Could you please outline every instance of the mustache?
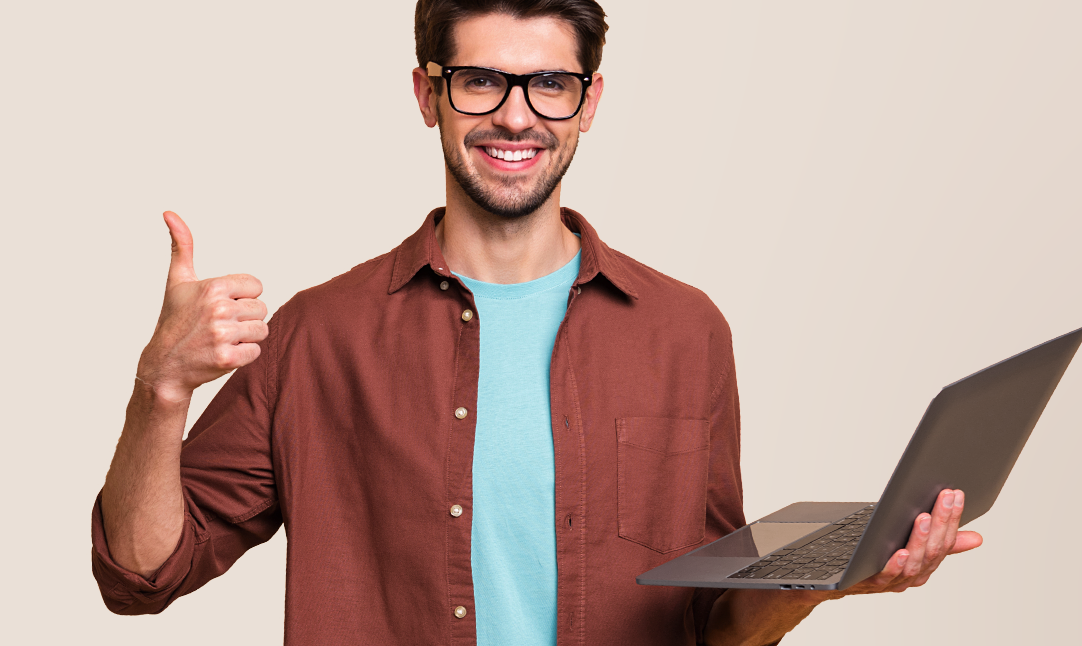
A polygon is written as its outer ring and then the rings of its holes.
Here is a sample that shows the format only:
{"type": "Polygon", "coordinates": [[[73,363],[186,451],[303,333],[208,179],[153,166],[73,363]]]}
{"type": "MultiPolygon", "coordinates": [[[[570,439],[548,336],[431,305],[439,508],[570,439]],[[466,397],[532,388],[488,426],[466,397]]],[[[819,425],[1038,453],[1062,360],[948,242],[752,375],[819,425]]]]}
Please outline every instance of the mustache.
{"type": "Polygon", "coordinates": [[[530,142],[539,144],[541,148],[552,149],[558,145],[558,139],[551,133],[530,128],[518,133],[511,133],[504,130],[478,130],[472,131],[465,136],[463,144],[467,147],[472,147],[482,142],[490,142],[501,141],[512,143],[530,142]]]}

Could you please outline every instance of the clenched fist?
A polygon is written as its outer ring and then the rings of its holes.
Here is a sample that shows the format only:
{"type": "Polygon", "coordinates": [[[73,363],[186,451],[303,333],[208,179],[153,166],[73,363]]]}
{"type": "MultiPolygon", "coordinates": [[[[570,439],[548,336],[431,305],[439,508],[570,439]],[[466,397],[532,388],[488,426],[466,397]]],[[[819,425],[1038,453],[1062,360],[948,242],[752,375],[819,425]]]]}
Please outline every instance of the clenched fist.
{"type": "Polygon", "coordinates": [[[172,253],[162,310],[151,340],[140,356],[137,375],[161,397],[177,402],[190,398],[194,389],[256,359],[260,351],[257,343],[267,337],[268,328],[264,320],[268,308],[257,298],[262,292],[262,283],[252,275],[238,274],[199,281],[193,267],[193,239],[188,227],[178,215],[168,210],[163,214],[172,239],[172,253]]]}

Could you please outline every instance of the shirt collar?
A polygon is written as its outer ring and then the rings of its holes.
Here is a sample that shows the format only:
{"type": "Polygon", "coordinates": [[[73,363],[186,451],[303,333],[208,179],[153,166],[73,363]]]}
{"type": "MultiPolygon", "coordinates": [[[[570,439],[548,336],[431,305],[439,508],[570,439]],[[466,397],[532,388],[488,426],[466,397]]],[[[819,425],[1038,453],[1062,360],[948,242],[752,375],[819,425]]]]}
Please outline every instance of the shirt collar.
{"type": "MultiPolygon", "coordinates": [[[[561,207],[561,219],[568,229],[580,235],[581,247],[580,270],[574,286],[588,283],[600,274],[628,297],[637,299],[638,295],[622,266],[621,258],[598,237],[596,232],[581,214],[571,209],[561,207]]],[[[388,293],[393,294],[413,279],[423,267],[429,266],[433,272],[442,277],[450,277],[451,274],[435,236],[435,226],[445,213],[444,206],[430,212],[421,227],[401,244],[397,251],[388,293]]]]}

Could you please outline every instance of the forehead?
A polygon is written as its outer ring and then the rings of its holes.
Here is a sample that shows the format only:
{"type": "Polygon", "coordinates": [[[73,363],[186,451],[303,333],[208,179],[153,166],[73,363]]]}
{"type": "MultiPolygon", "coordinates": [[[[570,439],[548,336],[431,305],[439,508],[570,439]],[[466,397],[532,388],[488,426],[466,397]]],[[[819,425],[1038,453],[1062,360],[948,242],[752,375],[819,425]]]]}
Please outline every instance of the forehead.
{"type": "Polygon", "coordinates": [[[488,14],[464,20],[456,24],[453,33],[455,48],[454,60],[443,64],[451,66],[478,66],[495,68],[518,74],[551,70],[563,70],[580,72],[577,55],[577,44],[574,31],[566,21],[552,17],[519,19],[503,14],[488,14]]]}

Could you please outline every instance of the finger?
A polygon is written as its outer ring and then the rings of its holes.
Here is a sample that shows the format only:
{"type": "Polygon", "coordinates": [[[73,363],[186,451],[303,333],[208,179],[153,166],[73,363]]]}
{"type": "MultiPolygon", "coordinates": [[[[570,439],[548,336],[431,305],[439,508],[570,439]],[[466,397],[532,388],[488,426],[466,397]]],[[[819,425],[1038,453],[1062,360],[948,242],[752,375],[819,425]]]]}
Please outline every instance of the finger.
{"type": "Polygon", "coordinates": [[[964,552],[975,548],[981,546],[983,542],[983,538],[979,533],[971,531],[958,531],[954,545],[950,553],[954,554],[964,552]]]}
{"type": "Polygon", "coordinates": [[[956,497],[954,489],[944,489],[940,494],[932,511],[932,517],[931,528],[925,549],[924,560],[926,564],[931,563],[936,564],[944,558],[951,545],[947,543],[948,530],[955,511],[954,505],[956,497]]]}
{"type": "Polygon", "coordinates": [[[163,216],[171,237],[171,256],[166,289],[180,283],[198,281],[194,268],[194,246],[191,233],[184,221],[172,211],[165,211],[163,216]]]}
{"type": "Polygon", "coordinates": [[[891,589],[904,579],[904,571],[906,563],[910,555],[907,550],[903,549],[894,553],[879,573],[875,574],[847,589],[846,594],[863,594],[880,592],[891,589]]]}
{"type": "Polygon", "coordinates": [[[905,578],[906,566],[912,558],[911,552],[905,548],[897,551],[887,563],[877,578],[882,587],[890,587],[905,578]]]}
{"type": "Polygon", "coordinates": [[[246,274],[233,274],[216,279],[224,286],[224,296],[234,299],[254,299],[261,295],[263,288],[262,283],[256,277],[246,274]]]}
{"type": "Polygon", "coordinates": [[[215,367],[220,370],[229,371],[242,367],[251,363],[260,355],[260,346],[256,343],[240,343],[235,345],[229,345],[217,348],[214,353],[215,357],[215,367]]]}
{"type": "Polygon", "coordinates": [[[952,553],[959,527],[961,518],[964,508],[964,494],[962,490],[954,490],[955,495],[950,517],[947,523],[946,535],[944,541],[945,551],[944,555],[952,553]]]}
{"type": "Polygon", "coordinates": [[[257,320],[262,320],[266,318],[267,314],[267,307],[263,302],[257,299],[242,298],[234,301],[236,312],[236,320],[240,321],[257,320]]]}
{"type": "Polygon", "coordinates": [[[250,320],[246,321],[242,321],[237,324],[237,343],[256,343],[265,339],[269,332],[267,324],[261,320],[250,320]]]}
{"type": "Polygon", "coordinates": [[[922,512],[915,520],[906,549],[911,553],[906,565],[904,575],[908,577],[916,576],[922,570],[931,527],[931,515],[922,512]]]}
{"type": "Polygon", "coordinates": [[[223,321],[210,324],[210,337],[213,347],[224,353],[228,354],[233,346],[244,343],[250,343],[262,341],[267,335],[268,331],[267,324],[260,320],[250,320],[246,321],[223,321]]]}
{"type": "Polygon", "coordinates": [[[238,355],[238,363],[237,367],[241,367],[249,364],[255,361],[260,356],[260,346],[256,343],[241,343],[236,346],[238,355]]]}

